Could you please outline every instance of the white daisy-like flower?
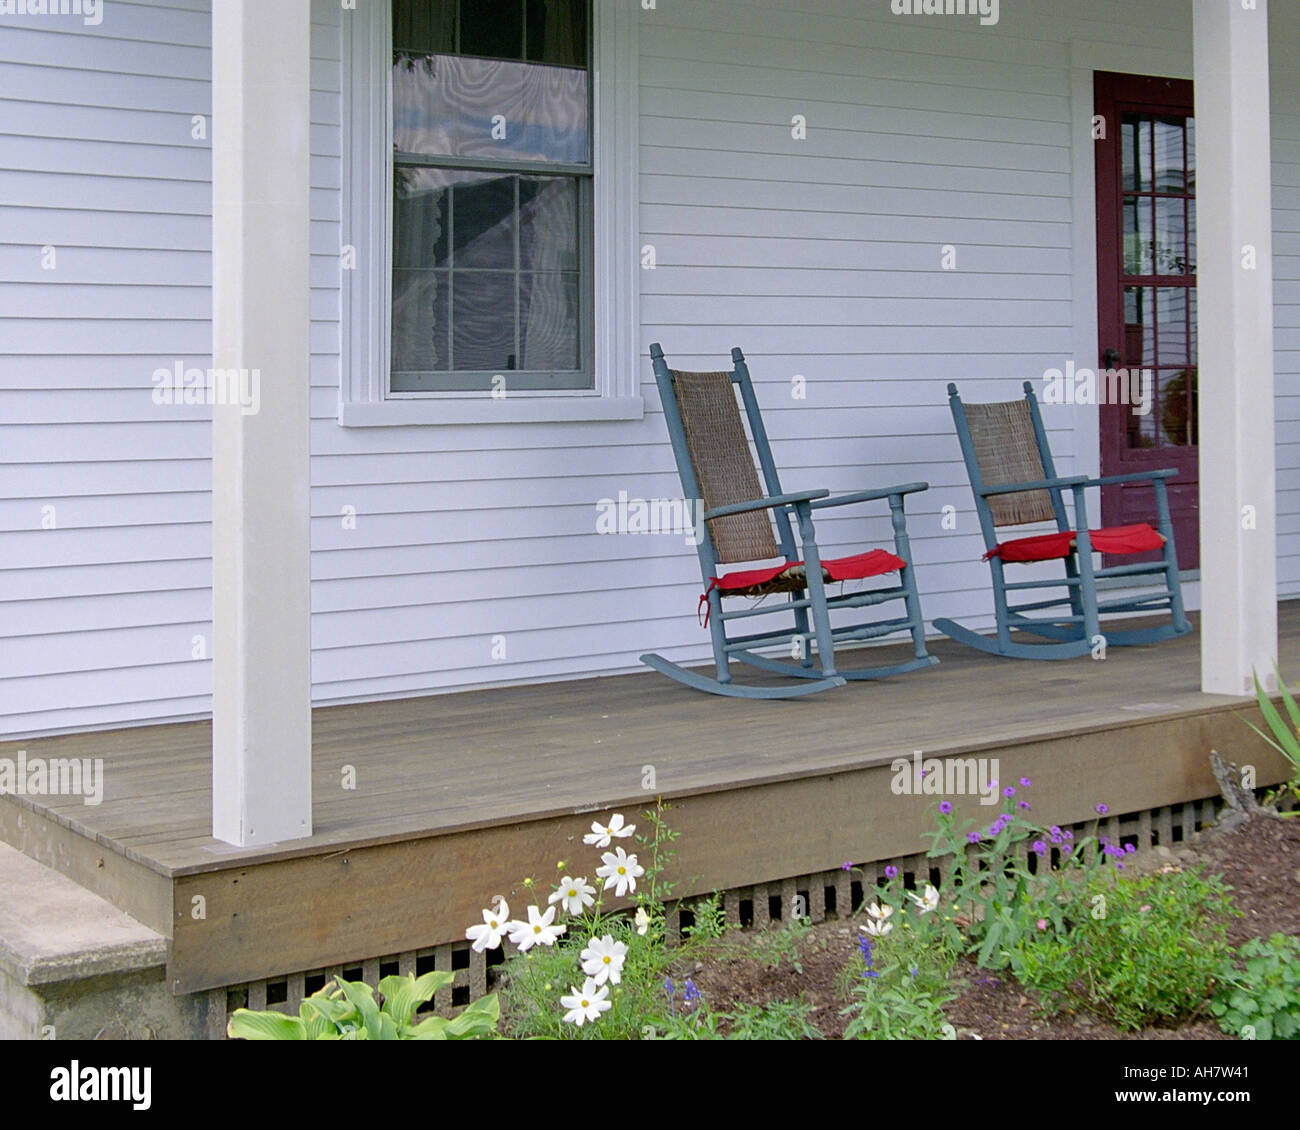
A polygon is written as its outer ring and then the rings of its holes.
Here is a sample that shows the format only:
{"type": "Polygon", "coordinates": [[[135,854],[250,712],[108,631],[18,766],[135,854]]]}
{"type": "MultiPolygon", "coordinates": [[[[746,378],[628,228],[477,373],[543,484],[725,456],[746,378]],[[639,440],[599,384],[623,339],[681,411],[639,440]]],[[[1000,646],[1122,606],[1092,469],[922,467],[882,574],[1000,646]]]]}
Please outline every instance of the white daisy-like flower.
{"type": "Polygon", "coordinates": [[[883,937],[893,930],[893,924],[881,918],[882,919],[872,919],[860,925],[859,929],[874,937],[883,937]]]}
{"type": "Polygon", "coordinates": [[[636,825],[624,825],[624,816],[616,812],[611,818],[608,826],[604,826],[597,822],[592,823],[592,832],[584,835],[583,840],[584,844],[605,848],[610,846],[612,838],[625,838],[631,836],[635,831],[636,825]]]}
{"type": "Polygon", "coordinates": [[[876,921],[882,923],[890,917],[894,913],[894,909],[889,903],[882,906],[872,902],[867,908],[867,913],[876,921]]]}
{"type": "Polygon", "coordinates": [[[587,978],[581,990],[571,986],[571,995],[561,997],[561,1005],[568,1010],[563,1018],[564,1022],[570,1022],[581,1028],[584,1022],[596,1020],[602,1012],[612,1007],[612,1002],[606,999],[609,991],[609,986],[598,986],[593,979],[587,978]]]}
{"type": "Polygon", "coordinates": [[[621,973],[628,949],[625,943],[615,941],[611,935],[607,935],[600,939],[591,938],[586,948],[581,951],[581,969],[598,985],[603,985],[607,981],[613,984],[619,984],[621,980],[621,973]]]}
{"type": "Polygon", "coordinates": [[[621,897],[629,892],[634,892],[636,888],[636,878],[644,874],[644,869],[638,865],[636,854],[629,855],[619,846],[612,852],[607,852],[602,855],[604,865],[596,871],[597,876],[604,879],[604,890],[614,887],[616,896],[621,897]]]}
{"type": "Polygon", "coordinates": [[[634,920],[638,934],[643,936],[647,933],[650,923],[650,917],[643,907],[638,907],[634,920]]]}
{"type": "Polygon", "coordinates": [[[937,909],[939,902],[939,891],[928,883],[925,887],[923,896],[919,896],[912,892],[907,892],[908,896],[917,906],[921,914],[929,913],[937,909]]]}
{"type": "Polygon", "coordinates": [[[475,924],[467,929],[465,937],[473,942],[472,948],[477,952],[498,948],[502,937],[510,928],[508,905],[503,897],[497,896],[494,902],[494,909],[486,909],[482,910],[483,924],[475,924]]]}
{"type": "Polygon", "coordinates": [[[553,925],[557,910],[553,905],[543,915],[536,906],[528,906],[528,921],[517,920],[509,923],[510,934],[509,941],[518,947],[521,952],[525,952],[537,944],[552,945],[558,937],[567,931],[566,925],[553,925]]]}
{"type": "Polygon", "coordinates": [[[560,903],[568,914],[576,916],[581,914],[584,908],[594,904],[595,888],[586,882],[585,876],[578,878],[566,878],[548,898],[548,904],[560,903]]]}

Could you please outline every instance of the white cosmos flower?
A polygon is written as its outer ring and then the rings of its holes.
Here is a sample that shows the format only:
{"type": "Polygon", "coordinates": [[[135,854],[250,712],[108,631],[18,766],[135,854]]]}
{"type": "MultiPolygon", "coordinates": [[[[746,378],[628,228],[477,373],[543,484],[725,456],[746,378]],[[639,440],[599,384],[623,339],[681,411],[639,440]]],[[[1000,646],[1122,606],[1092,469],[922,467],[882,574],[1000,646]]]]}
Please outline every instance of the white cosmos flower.
{"type": "Polygon", "coordinates": [[[584,835],[583,840],[584,844],[605,848],[610,846],[612,837],[625,838],[634,834],[636,826],[630,825],[624,826],[624,816],[616,812],[611,818],[608,826],[604,826],[597,822],[593,822],[591,833],[584,835]]]}
{"type": "Polygon", "coordinates": [[[612,1003],[606,999],[609,991],[609,986],[598,987],[594,980],[588,977],[581,989],[571,986],[571,996],[561,996],[561,1005],[568,1010],[563,1018],[564,1022],[570,1022],[581,1028],[584,1022],[596,1020],[602,1012],[612,1007],[612,1003]]]}
{"type": "Polygon", "coordinates": [[[598,940],[593,937],[580,954],[582,970],[598,985],[604,985],[608,981],[613,984],[619,984],[621,980],[621,972],[629,947],[624,943],[615,941],[610,934],[598,940]]]}
{"type": "Polygon", "coordinates": [[[879,919],[872,919],[860,925],[859,929],[874,937],[883,937],[893,930],[893,924],[880,917],[879,919]]]}
{"type": "Polygon", "coordinates": [[[529,921],[517,920],[509,923],[510,934],[509,941],[518,947],[521,952],[525,952],[536,944],[552,945],[558,937],[567,931],[566,925],[553,925],[557,910],[553,905],[543,915],[536,906],[528,906],[529,921]]]}
{"type": "Polygon", "coordinates": [[[587,883],[585,877],[564,879],[557,889],[548,898],[548,904],[560,903],[568,914],[576,916],[581,914],[584,908],[593,905],[594,901],[595,888],[587,883]]]}
{"type": "Polygon", "coordinates": [[[939,891],[928,883],[925,887],[923,896],[919,896],[912,892],[907,892],[908,896],[917,906],[921,914],[929,913],[937,909],[939,902],[939,891]]]}
{"type": "Polygon", "coordinates": [[[482,910],[483,924],[475,924],[466,930],[466,937],[473,942],[473,949],[477,952],[482,952],[487,949],[494,949],[500,947],[502,935],[510,928],[508,905],[503,897],[497,896],[495,902],[495,909],[486,909],[482,910]]]}
{"type": "Polygon", "coordinates": [[[647,932],[650,924],[650,920],[649,916],[643,907],[638,907],[635,917],[635,923],[638,934],[644,936],[647,932]]]}
{"type": "Polygon", "coordinates": [[[879,923],[885,922],[894,912],[894,908],[888,904],[881,906],[875,903],[871,903],[867,909],[867,913],[875,920],[879,923]]]}
{"type": "Polygon", "coordinates": [[[605,891],[614,886],[616,896],[621,897],[627,892],[636,890],[636,878],[644,874],[644,869],[638,865],[636,854],[629,855],[619,846],[612,852],[607,852],[602,855],[604,866],[596,870],[597,876],[603,878],[605,891]]]}

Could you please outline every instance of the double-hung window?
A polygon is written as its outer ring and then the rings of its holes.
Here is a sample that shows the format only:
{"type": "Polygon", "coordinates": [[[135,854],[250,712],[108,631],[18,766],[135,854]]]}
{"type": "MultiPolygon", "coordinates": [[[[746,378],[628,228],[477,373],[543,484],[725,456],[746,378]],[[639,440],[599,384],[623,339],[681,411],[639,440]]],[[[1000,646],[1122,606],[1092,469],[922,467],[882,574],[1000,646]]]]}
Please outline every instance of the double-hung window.
{"type": "Polygon", "coordinates": [[[636,7],[613,0],[375,0],[343,11],[343,348],[339,423],[356,426],[637,419],[643,414],[638,356],[637,99],[636,7]]]}
{"type": "Polygon", "coordinates": [[[390,385],[392,392],[592,388],[592,165],[589,0],[393,0],[392,134],[393,146],[391,348],[390,385]]]}

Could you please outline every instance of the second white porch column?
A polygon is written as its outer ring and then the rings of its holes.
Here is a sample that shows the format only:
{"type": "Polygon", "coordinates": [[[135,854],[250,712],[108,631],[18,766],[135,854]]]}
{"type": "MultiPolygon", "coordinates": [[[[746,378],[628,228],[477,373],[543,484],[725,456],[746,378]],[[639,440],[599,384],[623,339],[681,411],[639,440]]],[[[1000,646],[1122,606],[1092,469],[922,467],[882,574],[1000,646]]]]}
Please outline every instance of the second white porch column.
{"type": "Polygon", "coordinates": [[[1267,0],[1246,8],[1240,0],[1194,0],[1194,53],[1198,307],[1202,690],[1235,695],[1253,693],[1252,668],[1272,681],[1272,664],[1277,656],[1277,612],[1271,179],[1267,0]]]}
{"type": "Polygon", "coordinates": [[[241,403],[213,403],[213,836],[236,845],[254,845],[311,835],[311,727],[309,538],[309,4],[302,0],[220,0],[213,4],[213,307],[214,369],[248,371],[241,403]]]}

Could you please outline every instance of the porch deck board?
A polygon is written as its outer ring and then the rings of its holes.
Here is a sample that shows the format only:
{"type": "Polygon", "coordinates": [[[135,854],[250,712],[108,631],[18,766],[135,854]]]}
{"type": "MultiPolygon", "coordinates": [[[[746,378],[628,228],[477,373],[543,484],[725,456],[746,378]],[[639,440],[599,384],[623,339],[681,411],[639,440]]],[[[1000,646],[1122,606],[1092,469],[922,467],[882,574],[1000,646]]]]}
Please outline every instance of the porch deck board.
{"type": "MultiPolygon", "coordinates": [[[[933,643],[940,667],[884,682],[857,684],[806,700],[754,702],[701,695],[649,673],[324,708],[314,711],[314,836],[289,843],[238,850],[210,838],[210,723],[199,722],[68,735],[0,744],[0,757],[104,757],[106,782],[103,804],[88,807],[77,797],[7,798],[168,877],[245,864],[645,802],[642,767],[653,766],[656,780],[651,795],[684,796],[880,766],[920,748],[928,757],[969,753],[1241,706],[1240,700],[1200,694],[1198,638],[1195,634],[1155,646],[1111,649],[1105,661],[1029,662],[991,658],[942,640],[933,643]],[[343,766],[356,766],[357,789],[341,788],[343,766]]],[[[1282,671],[1300,670],[1300,601],[1279,605],[1282,671]]]]}

